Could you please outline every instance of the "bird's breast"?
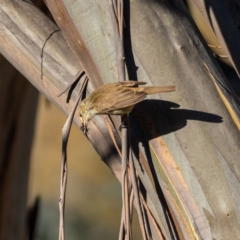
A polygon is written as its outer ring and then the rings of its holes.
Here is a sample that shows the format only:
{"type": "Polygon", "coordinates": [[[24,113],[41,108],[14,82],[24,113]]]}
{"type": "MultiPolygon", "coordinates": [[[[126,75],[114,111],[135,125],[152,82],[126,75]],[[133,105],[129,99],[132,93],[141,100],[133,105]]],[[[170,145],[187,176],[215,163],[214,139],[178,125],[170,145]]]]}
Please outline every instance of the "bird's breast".
{"type": "Polygon", "coordinates": [[[108,114],[113,115],[123,115],[127,114],[131,112],[134,106],[133,104],[132,106],[130,106],[118,109],[112,110],[109,111],[108,114]]]}

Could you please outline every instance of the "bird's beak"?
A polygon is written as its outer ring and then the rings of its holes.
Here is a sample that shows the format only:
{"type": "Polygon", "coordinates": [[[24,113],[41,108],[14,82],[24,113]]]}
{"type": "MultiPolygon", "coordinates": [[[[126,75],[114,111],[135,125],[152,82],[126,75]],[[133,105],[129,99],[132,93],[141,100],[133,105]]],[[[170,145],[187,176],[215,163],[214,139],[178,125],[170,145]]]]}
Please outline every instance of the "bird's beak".
{"type": "Polygon", "coordinates": [[[83,132],[85,136],[87,132],[87,124],[84,124],[83,127],[83,132]]]}
{"type": "Polygon", "coordinates": [[[81,128],[84,134],[86,135],[87,131],[87,123],[84,121],[82,121],[82,125],[81,128]]]}

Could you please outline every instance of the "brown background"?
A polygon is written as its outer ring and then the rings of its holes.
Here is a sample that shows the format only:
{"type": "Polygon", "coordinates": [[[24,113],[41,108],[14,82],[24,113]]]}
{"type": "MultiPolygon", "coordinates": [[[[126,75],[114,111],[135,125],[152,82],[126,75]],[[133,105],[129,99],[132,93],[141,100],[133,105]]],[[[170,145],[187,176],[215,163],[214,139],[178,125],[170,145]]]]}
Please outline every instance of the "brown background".
{"type": "MultiPolygon", "coordinates": [[[[66,208],[66,239],[117,239],[119,230],[121,207],[121,189],[119,183],[104,163],[102,162],[97,154],[81,132],[74,126],[72,127],[68,146],[68,178],[66,208]]],[[[29,186],[29,204],[33,204],[35,198],[40,195],[40,211],[38,216],[37,229],[37,240],[57,239],[58,233],[58,224],[59,216],[58,205],[60,178],[61,154],[61,130],[66,118],[59,110],[42,96],[40,96],[37,117],[35,135],[31,157],[30,179],[29,186]]],[[[137,219],[134,225],[135,232],[136,231],[137,219]]],[[[140,236],[136,235],[134,239],[140,239],[140,236]]]]}

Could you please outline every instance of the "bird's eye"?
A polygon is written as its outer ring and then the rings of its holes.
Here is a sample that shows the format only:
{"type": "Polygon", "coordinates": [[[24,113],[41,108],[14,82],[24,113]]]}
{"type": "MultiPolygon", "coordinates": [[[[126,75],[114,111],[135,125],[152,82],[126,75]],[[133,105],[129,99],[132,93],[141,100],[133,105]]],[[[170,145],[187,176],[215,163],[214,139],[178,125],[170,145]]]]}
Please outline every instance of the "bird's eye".
{"type": "Polygon", "coordinates": [[[82,117],[82,114],[78,115],[81,117],[82,117]]]}

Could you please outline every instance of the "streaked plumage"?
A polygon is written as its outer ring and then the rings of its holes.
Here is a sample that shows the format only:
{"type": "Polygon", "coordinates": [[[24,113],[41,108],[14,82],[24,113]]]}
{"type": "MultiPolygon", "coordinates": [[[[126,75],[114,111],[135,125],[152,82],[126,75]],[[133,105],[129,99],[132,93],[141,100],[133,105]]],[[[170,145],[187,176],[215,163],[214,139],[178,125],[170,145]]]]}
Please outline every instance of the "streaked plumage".
{"type": "Polygon", "coordinates": [[[96,115],[102,114],[119,115],[123,115],[129,113],[133,109],[134,105],[145,99],[147,95],[175,91],[175,86],[158,87],[152,86],[140,86],[146,84],[145,82],[131,81],[125,81],[123,82],[119,82],[107,84],[102,86],[93,92],[90,96],[85,99],[80,103],[79,112],[80,118],[84,126],[86,126],[87,122],[92,119],[96,115]]]}

